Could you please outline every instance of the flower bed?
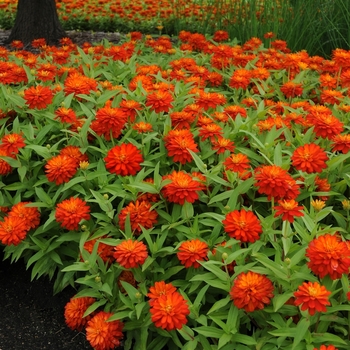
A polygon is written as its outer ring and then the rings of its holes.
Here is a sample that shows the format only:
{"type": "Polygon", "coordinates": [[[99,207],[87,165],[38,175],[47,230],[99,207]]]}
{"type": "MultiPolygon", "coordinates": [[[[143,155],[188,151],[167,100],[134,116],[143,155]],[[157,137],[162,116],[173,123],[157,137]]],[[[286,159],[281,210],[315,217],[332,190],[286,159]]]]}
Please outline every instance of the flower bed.
{"type": "Polygon", "coordinates": [[[20,50],[20,43],[13,43],[14,51],[0,50],[1,161],[0,234],[6,257],[17,260],[23,256],[34,278],[47,274],[55,279],[55,292],[74,284],[78,292],[65,308],[66,323],[71,329],[84,330],[90,343],[96,349],[114,348],[125,338],[125,349],[285,349],[349,349],[349,271],[349,157],[350,141],[348,133],[350,53],[340,49],[333,51],[332,61],[303,52],[291,53],[286,42],[273,39],[273,33],[267,33],[268,47],[264,47],[260,39],[253,38],[240,46],[230,41],[226,32],[218,30],[213,37],[181,31],[178,44],[164,36],[152,38],[133,31],[118,46],[107,43],[79,48],[65,38],[61,48],[47,47],[41,39],[33,43],[40,51],[38,55],[20,50]]]}

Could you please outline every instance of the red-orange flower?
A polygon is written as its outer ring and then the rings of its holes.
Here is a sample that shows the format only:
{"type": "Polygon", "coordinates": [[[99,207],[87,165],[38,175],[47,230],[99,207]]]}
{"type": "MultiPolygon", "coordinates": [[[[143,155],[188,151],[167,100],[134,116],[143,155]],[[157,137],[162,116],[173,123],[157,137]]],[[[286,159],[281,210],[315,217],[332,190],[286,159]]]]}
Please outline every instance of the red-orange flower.
{"type": "Polygon", "coordinates": [[[78,73],[74,73],[70,75],[69,75],[64,82],[64,91],[66,95],[72,94],[73,92],[74,96],[75,96],[79,94],[84,94],[88,95],[91,91],[96,91],[97,89],[97,82],[92,78],[87,77],[79,74],[78,73]]]}
{"type": "Polygon", "coordinates": [[[159,281],[161,282],[155,282],[154,286],[153,286],[149,288],[149,293],[146,295],[150,298],[149,302],[150,306],[152,306],[155,300],[162,296],[163,295],[170,294],[176,291],[176,288],[170,283],[167,284],[163,281],[159,281]]]}
{"type": "Polygon", "coordinates": [[[304,215],[305,214],[300,211],[303,210],[303,206],[298,206],[298,202],[297,202],[293,199],[289,199],[291,200],[279,200],[278,203],[280,205],[273,207],[276,211],[274,217],[278,217],[278,216],[282,215],[282,220],[284,221],[288,220],[291,223],[293,223],[295,217],[299,217],[304,216],[304,215]]]}
{"type": "Polygon", "coordinates": [[[349,274],[350,262],[350,250],[347,244],[334,235],[326,234],[311,241],[309,244],[305,254],[309,259],[308,266],[312,271],[315,274],[321,278],[325,277],[328,274],[332,280],[341,278],[342,274],[349,274]]]}
{"type": "Polygon", "coordinates": [[[120,136],[123,129],[126,123],[128,118],[123,109],[119,108],[114,108],[106,106],[106,107],[101,108],[96,112],[95,119],[91,125],[91,129],[96,132],[97,135],[102,136],[107,140],[111,140],[111,137],[116,139],[120,136]]]}
{"type": "MultiPolygon", "coordinates": [[[[97,253],[101,258],[104,262],[111,262],[113,255],[114,251],[114,247],[111,246],[104,243],[100,241],[96,237],[96,239],[89,240],[84,243],[84,249],[91,254],[93,251],[95,244],[98,244],[97,253]]],[[[100,237],[102,239],[106,237],[100,237]]]]}
{"type": "Polygon", "coordinates": [[[280,167],[275,165],[265,165],[255,169],[255,179],[256,181],[254,185],[258,188],[258,192],[262,194],[266,194],[269,200],[273,197],[277,199],[295,199],[299,194],[299,187],[296,182],[287,171],[280,167]]]}
{"type": "Polygon", "coordinates": [[[181,244],[178,251],[177,256],[181,263],[187,268],[192,267],[197,268],[201,266],[199,261],[207,260],[207,256],[209,249],[208,244],[198,239],[194,239],[192,240],[186,241],[181,244]]]}
{"type": "Polygon", "coordinates": [[[168,151],[168,155],[173,158],[174,162],[180,162],[181,164],[185,164],[192,161],[192,156],[188,150],[190,150],[195,153],[198,153],[197,145],[194,140],[193,134],[189,130],[185,129],[176,129],[172,130],[164,137],[165,145],[168,151]]]}
{"type": "Polygon", "coordinates": [[[323,112],[319,112],[315,109],[309,109],[309,113],[306,117],[306,122],[310,125],[314,126],[314,131],[317,137],[326,138],[330,140],[335,136],[343,132],[344,124],[337,118],[331,114],[330,115],[327,111],[323,112]]]}
{"type": "Polygon", "coordinates": [[[318,349],[319,348],[315,348],[312,350],[338,350],[338,348],[334,348],[336,347],[334,345],[330,345],[326,346],[327,345],[320,345],[322,346],[318,349]]]}
{"type": "Polygon", "coordinates": [[[199,198],[198,191],[202,190],[202,186],[199,182],[195,180],[188,174],[182,171],[173,171],[172,173],[163,177],[164,180],[168,179],[171,180],[171,183],[167,184],[163,187],[161,192],[167,201],[184,205],[185,201],[192,203],[196,201],[199,198]]]}
{"type": "Polygon", "coordinates": [[[75,112],[74,110],[70,108],[60,107],[55,111],[55,115],[54,119],[58,119],[61,123],[73,123],[77,121],[77,117],[75,112]]]}
{"type": "Polygon", "coordinates": [[[169,331],[176,329],[181,329],[183,325],[187,323],[187,316],[190,312],[186,301],[181,294],[175,291],[175,292],[162,295],[152,302],[151,309],[150,307],[151,318],[155,325],[157,327],[165,329],[169,331]]]}
{"type": "Polygon", "coordinates": [[[77,165],[76,160],[71,157],[63,155],[57,155],[49,160],[45,166],[45,170],[47,178],[50,182],[54,182],[58,185],[67,182],[76,174],[77,170],[77,165]]]}
{"type": "Polygon", "coordinates": [[[303,92],[302,84],[289,81],[282,85],[280,89],[281,91],[285,96],[285,97],[290,98],[298,96],[301,96],[303,92]]]}
{"type": "Polygon", "coordinates": [[[157,113],[164,112],[168,112],[172,107],[172,103],[174,100],[173,96],[169,92],[160,90],[149,94],[147,96],[145,105],[149,107],[157,113]]]}
{"type": "Polygon", "coordinates": [[[0,240],[2,244],[7,245],[18,245],[26,237],[28,230],[28,226],[24,219],[16,217],[5,216],[4,220],[0,222],[0,240]]]}
{"type": "Polygon", "coordinates": [[[65,322],[70,329],[75,330],[82,331],[88,321],[92,318],[93,314],[87,315],[89,316],[83,317],[83,316],[88,307],[94,303],[95,299],[91,297],[84,297],[74,298],[74,297],[65,305],[64,312],[65,322]]]}
{"type": "Polygon", "coordinates": [[[89,161],[88,157],[85,153],[83,154],[80,150],[78,146],[77,146],[70,145],[65,147],[58,153],[61,155],[67,156],[72,158],[76,161],[77,167],[80,163],[81,162],[87,162],[89,161]]]}
{"type": "Polygon", "coordinates": [[[114,349],[120,345],[120,341],[123,337],[122,331],[124,326],[122,322],[118,320],[107,322],[107,320],[114,314],[103,311],[100,311],[88,321],[86,328],[86,337],[87,339],[95,350],[101,350],[114,349]]]}
{"type": "Polygon", "coordinates": [[[144,263],[148,256],[147,247],[143,242],[135,241],[129,239],[124,241],[115,247],[114,257],[119,264],[125,268],[129,269],[130,268],[134,268],[144,263]]]}
{"type": "Polygon", "coordinates": [[[229,35],[227,31],[222,30],[218,30],[214,33],[213,38],[213,40],[217,42],[226,41],[229,39],[229,35]]]}
{"type": "Polygon", "coordinates": [[[144,133],[152,131],[153,126],[152,125],[152,124],[141,121],[142,122],[136,123],[131,127],[139,133],[144,133]]]}
{"type": "Polygon", "coordinates": [[[17,217],[24,220],[27,228],[28,231],[32,228],[36,228],[40,223],[40,213],[37,207],[30,207],[26,205],[31,203],[29,202],[19,202],[13,206],[8,214],[11,217],[17,217]]]}
{"type": "Polygon", "coordinates": [[[56,221],[60,223],[61,227],[65,228],[69,230],[78,230],[80,221],[85,220],[90,220],[90,208],[83,199],[77,198],[72,197],[63,201],[57,205],[55,215],[56,221]]]}
{"type": "Polygon", "coordinates": [[[249,168],[250,168],[249,161],[248,157],[244,154],[241,153],[235,154],[232,153],[229,157],[226,158],[224,162],[225,170],[229,170],[233,172],[237,172],[241,173],[245,171],[249,168]]]}
{"type": "Polygon", "coordinates": [[[323,148],[316,144],[310,143],[311,144],[306,144],[297,148],[293,153],[291,158],[292,164],[297,170],[301,170],[307,173],[320,173],[323,169],[327,168],[326,162],[329,158],[323,148]]]}
{"type": "Polygon", "coordinates": [[[212,143],[212,149],[218,151],[215,153],[219,154],[223,153],[226,151],[228,151],[233,152],[235,148],[234,143],[234,142],[229,139],[221,137],[218,137],[216,141],[215,139],[212,143]]]}
{"type": "Polygon", "coordinates": [[[322,286],[317,282],[311,283],[313,282],[304,282],[293,295],[297,298],[294,303],[297,306],[301,305],[301,310],[303,311],[307,310],[311,316],[315,314],[315,312],[326,312],[326,305],[330,305],[328,298],[331,292],[327,290],[324,286],[322,286]]]}
{"type": "Polygon", "coordinates": [[[144,161],[142,155],[140,151],[137,147],[130,143],[128,144],[122,143],[121,146],[117,145],[108,151],[107,155],[104,159],[106,163],[106,167],[111,173],[115,173],[117,175],[127,176],[128,175],[134,175],[142,169],[140,164],[144,161]]]}
{"type": "Polygon", "coordinates": [[[248,312],[252,312],[258,309],[262,309],[271,302],[269,301],[273,296],[274,287],[271,281],[264,275],[259,274],[251,271],[246,272],[248,273],[241,272],[234,281],[234,283],[230,291],[230,295],[236,308],[243,309],[248,312]]]}
{"type": "Polygon", "coordinates": [[[202,141],[203,141],[209,138],[211,142],[212,142],[221,137],[222,137],[223,132],[221,126],[217,125],[218,124],[210,123],[212,124],[203,125],[199,130],[199,136],[200,136],[202,141]]]}
{"type": "MultiPolygon", "coordinates": [[[[6,160],[0,158],[0,175],[5,175],[9,174],[12,170],[12,168],[9,163],[5,161],[6,160]]],[[[6,150],[0,149],[0,156],[10,157],[10,156],[6,150]]]]}
{"type": "Polygon", "coordinates": [[[124,231],[125,229],[125,224],[128,214],[132,231],[139,235],[142,232],[142,228],[149,229],[153,227],[157,222],[158,213],[155,210],[151,210],[151,205],[149,202],[136,200],[138,201],[134,202],[130,202],[125,208],[123,208],[118,216],[120,229],[124,231]]]}
{"type": "Polygon", "coordinates": [[[346,134],[342,135],[343,134],[337,134],[339,135],[335,135],[332,140],[332,150],[333,152],[338,151],[342,152],[344,154],[348,153],[348,152],[350,149],[350,134],[346,134]]]}
{"type": "Polygon", "coordinates": [[[53,93],[51,89],[45,86],[37,85],[38,86],[33,86],[28,89],[27,88],[24,92],[24,99],[26,100],[26,104],[32,109],[35,108],[39,109],[43,109],[47,107],[48,105],[52,103],[53,97],[53,93]]]}
{"type": "Polygon", "coordinates": [[[19,152],[19,148],[23,148],[25,145],[22,135],[16,133],[12,133],[4,136],[1,140],[0,149],[5,151],[8,154],[16,154],[19,152]]]}
{"type": "Polygon", "coordinates": [[[227,234],[231,237],[242,242],[250,242],[252,243],[259,239],[259,236],[262,232],[262,227],[260,222],[258,218],[252,211],[248,211],[244,209],[239,210],[235,210],[228,213],[223,221],[224,229],[227,234]]]}

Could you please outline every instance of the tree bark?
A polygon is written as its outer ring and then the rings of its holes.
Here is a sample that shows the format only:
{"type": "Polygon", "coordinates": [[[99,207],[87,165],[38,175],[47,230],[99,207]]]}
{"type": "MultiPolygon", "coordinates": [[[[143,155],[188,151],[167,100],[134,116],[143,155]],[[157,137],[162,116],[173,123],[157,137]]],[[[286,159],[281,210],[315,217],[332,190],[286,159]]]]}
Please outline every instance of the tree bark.
{"type": "Polygon", "coordinates": [[[16,39],[22,41],[25,46],[29,45],[35,39],[44,38],[48,45],[57,45],[60,39],[67,36],[59,20],[57,12],[55,0],[18,0],[17,11],[14,25],[7,41],[9,43],[16,39]]]}

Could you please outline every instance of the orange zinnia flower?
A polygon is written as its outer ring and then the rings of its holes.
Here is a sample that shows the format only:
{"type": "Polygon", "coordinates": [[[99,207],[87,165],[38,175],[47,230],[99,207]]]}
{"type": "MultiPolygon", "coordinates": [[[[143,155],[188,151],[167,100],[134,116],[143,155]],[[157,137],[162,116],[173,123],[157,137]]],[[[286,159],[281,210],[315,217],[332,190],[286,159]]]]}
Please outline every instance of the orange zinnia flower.
{"type": "Polygon", "coordinates": [[[164,180],[168,179],[171,180],[171,183],[164,186],[161,191],[166,200],[173,203],[177,203],[184,206],[185,201],[191,203],[195,202],[199,198],[198,191],[202,190],[202,186],[199,182],[195,180],[188,174],[182,171],[173,171],[172,173],[163,177],[164,180]]]}
{"type": "Polygon", "coordinates": [[[192,240],[186,241],[181,244],[178,251],[177,256],[181,263],[187,268],[191,266],[197,268],[201,266],[198,260],[200,261],[207,260],[207,254],[209,250],[207,243],[203,242],[198,239],[194,239],[192,240]]]}
{"type": "Polygon", "coordinates": [[[234,142],[229,139],[224,138],[222,137],[218,137],[217,140],[213,141],[212,144],[212,149],[218,151],[215,153],[219,154],[223,153],[226,151],[228,151],[233,152],[235,148],[234,143],[234,142]]]}
{"type": "Polygon", "coordinates": [[[190,313],[187,303],[187,301],[183,298],[181,294],[175,291],[175,292],[162,295],[152,302],[151,309],[150,307],[151,318],[157,328],[158,327],[170,331],[176,329],[181,329],[183,325],[187,323],[187,317],[190,313]]]}
{"type": "Polygon", "coordinates": [[[104,159],[106,163],[106,167],[111,173],[115,173],[117,175],[125,176],[130,175],[134,175],[142,169],[140,164],[144,161],[142,155],[140,151],[137,147],[130,143],[128,144],[123,143],[119,146],[117,145],[108,151],[107,155],[104,159]]]}
{"type": "Polygon", "coordinates": [[[90,207],[81,199],[72,197],[66,200],[65,200],[57,205],[56,210],[55,217],[57,222],[61,223],[61,227],[65,228],[69,230],[78,230],[79,224],[82,220],[90,220],[90,207]]]}
{"type": "Polygon", "coordinates": [[[28,225],[23,218],[17,217],[5,216],[3,221],[0,221],[0,240],[2,244],[7,245],[17,245],[23,241],[27,234],[28,230],[28,225]]]}
{"type": "Polygon", "coordinates": [[[320,173],[323,169],[327,168],[326,162],[329,158],[323,148],[316,144],[310,143],[311,144],[306,144],[297,148],[293,153],[291,158],[293,166],[298,170],[304,171],[307,173],[320,173]]]}
{"type": "Polygon", "coordinates": [[[326,234],[311,241],[309,244],[305,255],[311,260],[308,262],[308,266],[312,271],[312,272],[321,278],[325,277],[328,274],[332,280],[341,278],[342,274],[349,274],[350,262],[350,250],[347,244],[334,235],[326,234]]]}
{"type": "Polygon", "coordinates": [[[256,181],[254,185],[258,188],[258,192],[262,194],[266,194],[269,200],[273,197],[277,199],[295,199],[299,194],[299,187],[296,182],[287,171],[280,167],[275,165],[264,165],[255,169],[255,179],[256,181]]]}
{"type": "Polygon", "coordinates": [[[250,242],[252,243],[259,239],[259,235],[262,233],[262,227],[260,222],[257,216],[251,211],[247,211],[244,209],[239,210],[235,210],[228,213],[223,221],[224,229],[227,234],[231,237],[242,242],[250,242]]]}
{"type": "Polygon", "coordinates": [[[58,185],[67,182],[76,174],[77,170],[77,164],[75,159],[71,157],[63,155],[57,155],[49,160],[45,166],[45,170],[47,178],[50,182],[54,182],[58,185]]]}
{"type": "Polygon", "coordinates": [[[173,96],[169,92],[159,90],[161,91],[156,91],[147,95],[146,101],[145,105],[149,107],[157,113],[164,112],[168,112],[172,107],[172,103],[174,100],[173,96]]]}
{"type": "MultiPolygon", "coordinates": [[[[9,174],[12,170],[12,168],[9,163],[8,163],[3,159],[0,158],[0,175],[5,175],[9,174]]],[[[0,156],[10,157],[10,155],[7,151],[0,148],[0,156]]]]}
{"type": "Polygon", "coordinates": [[[139,102],[132,100],[122,100],[119,107],[124,113],[127,117],[131,123],[134,122],[135,119],[137,114],[137,111],[141,111],[142,109],[141,105],[139,102]]]}
{"type": "Polygon", "coordinates": [[[148,256],[147,247],[143,242],[135,241],[129,239],[124,241],[115,247],[114,257],[119,264],[125,268],[129,269],[130,268],[135,268],[140,265],[144,263],[148,256]]]}
{"type": "Polygon", "coordinates": [[[16,154],[19,152],[19,148],[23,148],[25,145],[23,137],[19,134],[15,133],[11,133],[4,136],[1,140],[0,149],[4,150],[7,154],[16,154]]]}
{"type": "Polygon", "coordinates": [[[26,104],[32,109],[36,108],[39,109],[43,109],[47,107],[48,105],[52,103],[53,97],[53,93],[51,89],[45,86],[38,85],[35,87],[33,86],[28,89],[27,88],[24,92],[24,99],[26,100],[26,104]]]}
{"type": "Polygon", "coordinates": [[[62,123],[73,123],[77,121],[77,117],[75,112],[74,110],[70,108],[61,107],[56,110],[54,119],[60,119],[58,120],[62,123]]]}
{"type": "Polygon", "coordinates": [[[221,137],[222,137],[223,132],[221,126],[217,125],[218,124],[210,123],[212,124],[203,125],[199,130],[199,137],[200,135],[202,141],[208,139],[212,142],[221,137]]]}
{"type": "Polygon", "coordinates": [[[336,347],[334,345],[330,345],[326,346],[327,345],[320,345],[322,346],[318,349],[319,348],[315,348],[312,350],[338,350],[338,348],[334,348],[336,347]]]}
{"type": "Polygon", "coordinates": [[[224,162],[225,170],[229,170],[233,172],[237,172],[241,173],[245,171],[249,168],[250,168],[249,161],[248,157],[244,154],[240,153],[236,154],[232,154],[228,157],[226,158],[224,162]]]}
{"type": "Polygon", "coordinates": [[[218,30],[214,33],[213,38],[213,40],[217,42],[227,41],[229,39],[229,35],[227,31],[222,30],[218,30]]]}
{"type": "Polygon", "coordinates": [[[70,157],[76,161],[77,165],[78,166],[80,162],[88,162],[89,160],[87,155],[82,153],[79,148],[80,147],[71,145],[63,148],[59,153],[61,155],[70,157]]]}
{"type": "Polygon", "coordinates": [[[315,312],[326,312],[326,305],[330,305],[328,298],[331,292],[327,290],[324,286],[322,286],[317,282],[311,283],[313,282],[305,282],[300,286],[298,287],[298,291],[294,292],[296,299],[293,303],[297,306],[301,305],[301,310],[303,311],[307,310],[311,316],[315,314],[315,312]]]}
{"type": "Polygon", "coordinates": [[[149,288],[149,293],[146,295],[150,298],[149,302],[150,306],[152,306],[155,300],[162,296],[163,295],[170,294],[176,291],[176,288],[170,283],[167,284],[163,281],[159,281],[161,282],[155,282],[154,286],[153,286],[149,288]]]}
{"type": "Polygon", "coordinates": [[[330,140],[335,136],[343,132],[344,128],[344,124],[338,119],[334,116],[328,113],[320,113],[314,112],[311,108],[308,112],[312,111],[306,117],[306,121],[309,125],[313,125],[316,136],[323,138],[326,138],[330,140]]]}
{"type": "Polygon", "coordinates": [[[113,349],[120,345],[120,341],[123,337],[122,331],[124,326],[122,322],[118,320],[107,322],[107,320],[114,314],[103,311],[100,311],[87,322],[86,333],[86,338],[90,343],[92,347],[96,350],[100,350],[113,349]]]}
{"type": "MultiPolygon", "coordinates": [[[[86,241],[84,244],[84,249],[91,254],[96,243],[97,245],[98,243],[97,253],[101,258],[104,262],[110,262],[114,252],[114,247],[113,247],[102,242],[97,239],[91,239],[93,240],[86,241]]],[[[105,236],[99,238],[102,238],[100,239],[106,238],[105,236]]]]}
{"type": "Polygon", "coordinates": [[[15,217],[20,218],[24,220],[28,231],[32,228],[36,228],[40,223],[40,213],[37,207],[30,207],[26,205],[32,203],[30,202],[19,202],[13,206],[8,214],[11,217],[15,217]]]}
{"type": "Polygon", "coordinates": [[[105,140],[110,140],[112,137],[116,139],[121,135],[121,133],[127,122],[127,116],[121,108],[104,107],[99,109],[96,113],[95,118],[91,125],[91,129],[96,132],[99,136],[104,136],[105,140]]]}
{"type": "Polygon", "coordinates": [[[348,152],[350,149],[350,134],[344,134],[346,135],[337,134],[339,135],[335,135],[332,140],[332,150],[333,152],[338,151],[342,152],[344,154],[348,153],[348,152]]]}
{"type": "Polygon", "coordinates": [[[302,206],[298,206],[298,202],[297,202],[293,199],[289,200],[280,200],[278,201],[279,205],[272,208],[276,210],[274,217],[278,217],[278,216],[282,215],[282,219],[283,221],[287,220],[291,223],[295,222],[294,221],[294,217],[299,217],[304,216],[304,213],[300,212],[303,208],[302,206]]]}
{"type": "Polygon", "coordinates": [[[282,85],[280,89],[283,94],[284,94],[286,98],[292,98],[297,96],[301,96],[303,92],[302,84],[289,81],[282,85]]]}
{"type": "Polygon", "coordinates": [[[91,297],[84,297],[74,298],[74,297],[65,305],[64,312],[65,322],[70,329],[75,330],[82,331],[88,321],[92,318],[93,314],[87,315],[89,316],[83,317],[83,316],[88,307],[94,303],[95,299],[91,297]]]}
{"type": "Polygon", "coordinates": [[[70,75],[69,75],[64,82],[64,91],[66,96],[72,94],[73,92],[74,96],[75,96],[79,94],[84,94],[88,95],[91,91],[97,91],[97,82],[92,78],[87,77],[79,74],[78,73],[74,73],[70,75]]]}
{"type": "Polygon", "coordinates": [[[141,121],[141,122],[134,124],[132,128],[138,132],[139,134],[148,132],[152,131],[153,127],[152,124],[141,121]]]}
{"type": "Polygon", "coordinates": [[[181,164],[185,164],[192,161],[192,156],[188,150],[190,150],[195,153],[198,153],[197,145],[194,140],[193,134],[189,130],[185,129],[176,129],[171,131],[164,137],[165,145],[166,149],[167,147],[169,157],[173,157],[174,162],[180,162],[181,164]]]}
{"type": "Polygon", "coordinates": [[[246,272],[248,273],[241,272],[234,281],[233,287],[231,288],[230,293],[231,298],[235,306],[240,309],[243,309],[248,312],[252,312],[258,309],[262,309],[271,302],[269,301],[273,296],[274,287],[271,281],[264,275],[259,274],[251,271],[246,272]]]}
{"type": "Polygon", "coordinates": [[[158,213],[154,210],[151,210],[151,203],[144,201],[138,201],[134,202],[130,202],[125,208],[123,208],[118,216],[120,229],[124,231],[125,229],[125,222],[128,214],[132,231],[139,235],[142,231],[142,228],[149,229],[153,227],[157,222],[158,213]]]}
{"type": "Polygon", "coordinates": [[[172,127],[175,129],[190,129],[192,124],[196,118],[196,114],[189,112],[182,111],[180,112],[174,112],[170,113],[171,123],[172,121],[172,127]]]}

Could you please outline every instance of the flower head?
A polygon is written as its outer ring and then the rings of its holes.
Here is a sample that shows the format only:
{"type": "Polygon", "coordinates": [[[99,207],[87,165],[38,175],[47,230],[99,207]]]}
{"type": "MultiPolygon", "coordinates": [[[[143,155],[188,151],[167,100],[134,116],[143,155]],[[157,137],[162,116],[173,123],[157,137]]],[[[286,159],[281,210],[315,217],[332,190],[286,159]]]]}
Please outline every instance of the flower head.
{"type": "MultiPolygon", "coordinates": [[[[6,160],[0,158],[0,175],[6,175],[12,172],[12,168],[9,163],[5,161],[6,160]]],[[[0,148],[0,156],[10,157],[10,156],[7,151],[0,148]]]]}
{"type": "Polygon", "coordinates": [[[13,133],[4,136],[1,140],[0,149],[4,150],[7,154],[17,154],[19,151],[19,149],[24,147],[25,145],[24,140],[21,134],[13,133]]]}
{"type": "Polygon", "coordinates": [[[5,216],[4,220],[0,222],[0,240],[2,244],[7,245],[17,245],[23,241],[26,236],[28,232],[28,226],[23,218],[17,217],[5,216]]]}
{"type": "Polygon", "coordinates": [[[72,197],[66,200],[65,200],[57,205],[56,210],[55,217],[57,222],[61,223],[61,227],[63,227],[69,230],[78,230],[80,221],[85,220],[90,220],[90,207],[81,199],[72,197]]]}
{"type": "Polygon", "coordinates": [[[146,102],[146,106],[150,107],[153,110],[157,113],[164,112],[168,112],[172,107],[172,103],[174,100],[173,96],[169,92],[160,90],[151,93],[147,95],[146,102]]]}
{"type": "Polygon", "coordinates": [[[224,162],[225,170],[229,170],[233,172],[236,172],[241,173],[246,171],[250,166],[248,157],[244,154],[241,153],[235,154],[232,153],[229,157],[226,158],[224,162]]]}
{"type": "Polygon", "coordinates": [[[149,288],[149,293],[146,295],[150,298],[149,303],[151,307],[155,300],[164,295],[172,293],[176,291],[176,288],[170,283],[168,283],[168,284],[163,281],[159,281],[161,282],[155,282],[154,286],[153,286],[149,288]]]}
{"type": "Polygon", "coordinates": [[[138,234],[142,232],[142,226],[146,229],[152,228],[157,221],[158,214],[155,210],[151,210],[151,203],[144,201],[138,201],[134,202],[130,202],[126,207],[122,209],[118,217],[119,219],[119,225],[121,230],[125,231],[125,224],[128,214],[130,222],[132,231],[138,234]]]}
{"type": "Polygon", "coordinates": [[[322,286],[317,282],[304,282],[293,295],[297,298],[294,303],[297,306],[301,305],[301,310],[303,311],[307,310],[311,316],[315,314],[315,312],[326,312],[326,305],[330,305],[328,298],[331,292],[327,290],[324,286],[322,286]]]}
{"type": "Polygon", "coordinates": [[[187,268],[191,266],[197,268],[201,266],[199,261],[207,260],[207,256],[209,249],[208,244],[198,239],[194,239],[192,240],[186,241],[181,244],[178,251],[177,256],[181,263],[187,268]]]}
{"type": "Polygon", "coordinates": [[[273,197],[277,199],[295,199],[299,194],[299,187],[296,182],[287,171],[280,167],[276,165],[265,165],[255,169],[255,179],[256,181],[254,185],[258,188],[258,192],[262,194],[266,194],[269,200],[273,197]]]}
{"type": "Polygon", "coordinates": [[[334,152],[339,151],[346,155],[350,149],[350,134],[346,134],[342,135],[343,134],[338,134],[334,136],[332,140],[332,151],[334,152]]]}
{"type": "Polygon", "coordinates": [[[231,237],[241,241],[242,242],[250,242],[252,243],[259,239],[259,236],[262,232],[262,227],[260,222],[258,218],[252,211],[248,211],[244,209],[239,210],[235,210],[228,213],[223,221],[224,229],[227,234],[231,237]]]}
{"type": "Polygon", "coordinates": [[[120,345],[120,341],[123,337],[122,331],[124,326],[122,322],[118,320],[107,322],[107,320],[114,314],[103,311],[100,311],[88,321],[86,328],[86,337],[87,339],[95,350],[101,350],[114,349],[120,345]]]}
{"type": "Polygon", "coordinates": [[[187,316],[190,312],[186,301],[181,294],[175,291],[176,292],[169,292],[165,294],[160,296],[156,299],[152,301],[151,308],[150,307],[151,318],[157,328],[158,327],[170,331],[176,329],[181,329],[183,325],[187,323],[187,316]]]}
{"type": "Polygon", "coordinates": [[[53,94],[52,90],[48,87],[39,85],[35,86],[33,86],[29,88],[24,91],[24,99],[26,100],[26,104],[32,109],[36,108],[37,109],[45,109],[48,105],[52,103],[53,98],[53,94]]]}
{"type": "Polygon", "coordinates": [[[66,324],[70,329],[75,330],[81,331],[89,320],[94,316],[91,314],[83,318],[83,316],[88,307],[92,305],[95,301],[95,299],[91,297],[86,297],[74,298],[73,296],[65,306],[64,315],[66,324]]]}
{"type": "Polygon", "coordinates": [[[350,262],[350,250],[346,242],[341,241],[337,236],[328,234],[326,234],[314,239],[310,242],[306,251],[306,255],[309,259],[308,266],[312,271],[315,274],[321,278],[325,277],[328,274],[332,280],[341,278],[342,274],[349,274],[350,262]]]}
{"type": "Polygon", "coordinates": [[[286,220],[293,224],[295,216],[296,217],[300,217],[304,215],[301,211],[303,208],[302,206],[298,206],[298,202],[297,202],[293,199],[289,199],[291,200],[279,200],[278,203],[280,205],[273,207],[276,211],[274,217],[278,217],[278,216],[282,215],[282,220],[286,222],[286,220]]]}
{"type": "Polygon", "coordinates": [[[57,155],[49,160],[45,166],[45,170],[47,178],[50,182],[54,182],[58,185],[67,182],[76,174],[77,170],[77,164],[76,160],[71,157],[64,155],[57,155]]]}
{"type": "Polygon", "coordinates": [[[174,162],[180,162],[181,164],[185,164],[192,161],[192,156],[188,150],[190,150],[195,153],[199,152],[198,151],[197,145],[194,140],[193,134],[187,129],[176,129],[170,131],[164,138],[166,148],[168,152],[169,157],[173,157],[174,162]]]}
{"type": "Polygon", "coordinates": [[[11,217],[16,217],[24,220],[26,224],[28,230],[35,228],[40,224],[40,213],[37,207],[30,207],[26,205],[31,203],[29,202],[19,202],[13,206],[8,214],[11,217]]]}
{"type": "Polygon", "coordinates": [[[312,350],[338,350],[338,348],[334,348],[336,347],[334,345],[330,345],[326,346],[327,345],[320,345],[322,346],[318,349],[319,348],[315,348],[312,350]]]}
{"type": "Polygon", "coordinates": [[[173,203],[177,203],[184,206],[185,201],[191,203],[195,202],[199,197],[198,192],[202,189],[202,185],[197,181],[192,178],[192,176],[182,171],[174,171],[170,174],[163,177],[167,179],[171,180],[171,183],[165,185],[162,189],[162,193],[166,200],[173,203]]]}
{"type": "Polygon", "coordinates": [[[243,309],[248,312],[252,312],[258,309],[262,309],[270,303],[270,299],[273,297],[273,293],[274,287],[271,281],[264,275],[259,274],[251,271],[246,272],[248,273],[241,272],[234,281],[233,287],[231,288],[230,295],[233,301],[235,306],[240,309],[243,309]]]}
{"type": "Polygon", "coordinates": [[[114,257],[119,264],[125,268],[129,269],[130,268],[134,268],[144,263],[148,256],[147,247],[143,242],[135,241],[129,239],[124,241],[115,247],[114,257]]]}
{"type": "Polygon", "coordinates": [[[313,143],[309,143],[311,144],[306,144],[297,148],[293,153],[291,158],[293,166],[298,170],[304,171],[308,173],[320,173],[323,169],[327,168],[326,160],[327,162],[328,158],[326,153],[321,147],[313,143]]]}
{"type": "Polygon", "coordinates": [[[117,175],[125,176],[130,175],[134,175],[142,169],[140,164],[144,161],[142,155],[140,151],[137,147],[130,143],[128,144],[122,143],[120,146],[116,145],[112,149],[108,151],[107,155],[104,159],[106,163],[106,167],[111,173],[115,173],[117,175]]]}

